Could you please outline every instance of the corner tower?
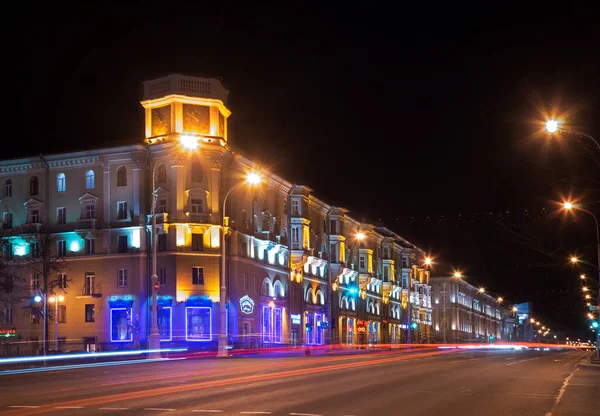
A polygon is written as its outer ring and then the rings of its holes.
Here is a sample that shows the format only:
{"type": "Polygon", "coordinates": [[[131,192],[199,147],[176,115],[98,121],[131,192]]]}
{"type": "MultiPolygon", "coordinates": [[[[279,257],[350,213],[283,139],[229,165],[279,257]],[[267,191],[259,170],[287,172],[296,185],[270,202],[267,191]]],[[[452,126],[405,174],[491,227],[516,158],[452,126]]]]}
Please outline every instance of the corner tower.
{"type": "Polygon", "coordinates": [[[224,147],[227,142],[227,120],[231,112],[226,106],[228,92],[222,85],[219,79],[187,76],[179,74],[172,74],[164,77],[144,82],[144,95],[141,103],[145,110],[145,139],[148,144],[155,144],[174,140],[183,135],[196,137],[200,140],[215,144],[220,143],[224,147]]]}

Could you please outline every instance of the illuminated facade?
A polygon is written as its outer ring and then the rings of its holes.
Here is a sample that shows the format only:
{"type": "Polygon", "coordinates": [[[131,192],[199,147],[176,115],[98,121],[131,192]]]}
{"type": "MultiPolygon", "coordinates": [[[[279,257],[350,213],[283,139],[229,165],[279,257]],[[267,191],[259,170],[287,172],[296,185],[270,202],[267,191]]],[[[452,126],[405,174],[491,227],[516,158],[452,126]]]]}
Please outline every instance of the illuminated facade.
{"type": "Polygon", "coordinates": [[[515,313],[503,307],[499,300],[486,293],[481,293],[479,289],[463,280],[451,277],[432,277],[431,282],[433,290],[433,320],[434,338],[436,342],[458,343],[463,342],[492,342],[496,340],[510,341],[512,337],[511,332],[507,332],[505,327],[514,317],[515,313]]]}
{"type": "MultiPolygon", "coordinates": [[[[410,336],[413,342],[425,341],[431,337],[431,306],[429,272],[423,268],[424,251],[387,229],[360,223],[349,216],[346,209],[331,206],[314,196],[311,188],[288,182],[233,151],[227,140],[227,92],[218,80],[174,75],[144,83],[145,139],[136,145],[12,160],[0,161],[2,227],[5,257],[24,280],[13,290],[20,306],[0,327],[15,328],[20,340],[34,342],[43,338],[43,327],[34,298],[43,291],[42,279],[24,264],[36,261],[37,243],[50,241],[50,255],[67,260],[65,284],[52,292],[64,295],[57,314],[59,349],[68,349],[67,340],[100,349],[146,346],[152,307],[151,260],[152,232],[156,233],[159,290],[157,304],[161,345],[215,349],[219,330],[219,298],[223,199],[227,193],[243,181],[247,172],[258,171],[264,178],[258,187],[239,186],[227,201],[228,233],[226,240],[227,334],[230,345],[247,348],[292,345],[402,343],[410,336]],[[152,230],[150,210],[155,196],[157,228],[152,230]],[[156,188],[152,189],[153,172],[156,188]]],[[[56,333],[52,316],[48,336],[51,345],[56,333]]]]}

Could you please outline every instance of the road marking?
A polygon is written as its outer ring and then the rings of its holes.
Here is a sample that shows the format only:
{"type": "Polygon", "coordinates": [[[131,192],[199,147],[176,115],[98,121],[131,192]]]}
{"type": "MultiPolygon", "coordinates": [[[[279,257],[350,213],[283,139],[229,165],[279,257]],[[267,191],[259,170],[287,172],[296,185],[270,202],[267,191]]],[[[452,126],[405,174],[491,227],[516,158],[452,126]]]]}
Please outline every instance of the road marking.
{"type": "Polygon", "coordinates": [[[130,408],[126,408],[110,407],[103,407],[98,409],[103,410],[127,410],[130,408]]]}
{"type": "Polygon", "coordinates": [[[224,411],[222,410],[192,410],[192,412],[207,413],[221,413],[224,411]]]}
{"type": "Polygon", "coordinates": [[[254,411],[243,411],[239,413],[242,414],[255,414],[260,415],[258,414],[263,414],[267,415],[268,414],[272,414],[272,412],[254,411]]]}
{"type": "Polygon", "coordinates": [[[507,366],[516,364],[524,362],[538,359],[543,358],[541,357],[536,357],[534,358],[529,359],[513,362],[505,365],[507,365],[507,366]]]}
{"type": "Polygon", "coordinates": [[[448,362],[451,363],[455,363],[467,361],[471,361],[480,360],[484,358],[477,358],[473,359],[471,358],[467,358],[469,359],[464,359],[448,362]]]}
{"type": "Polygon", "coordinates": [[[167,408],[145,408],[142,410],[153,411],[174,411],[177,409],[167,408]]]}
{"type": "Polygon", "coordinates": [[[81,409],[84,407],[78,406],[58,406],[53,408],[57,409],[81,409]]]}
{"type": "Polygon", "coordinates": [[[565,379],[561,387],[557,396],[556,396],[554,405],[551,411],[546,413],[545,416],[552,416],[552,413],[558,405],[564,394],[571,378],[574,376],[575,372],[579,370],[579,368],[577,368],[571,372],[565,379]]]}
{"type": "Polygon", "coordinates": [[[323,416],[319,414],[303,413],[289,413],[290,416],[323,416]]]}
{"type": "Polygon", "coordinates": [[[19,405],[14,405],[12,406],[8,406],[11,408],[39,408],[42,406],[35,406],[19,405]]]}

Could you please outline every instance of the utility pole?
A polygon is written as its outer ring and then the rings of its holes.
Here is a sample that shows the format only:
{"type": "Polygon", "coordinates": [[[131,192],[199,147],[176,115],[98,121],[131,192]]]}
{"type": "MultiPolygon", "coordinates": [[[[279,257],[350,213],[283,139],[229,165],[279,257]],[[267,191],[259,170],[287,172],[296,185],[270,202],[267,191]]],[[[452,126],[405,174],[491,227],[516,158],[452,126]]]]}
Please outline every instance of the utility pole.
{"type": "Polygon", "coordinates": [[[45,213],[44,236],[45,241],[41,248],[45,251],[42,256],[43,288],[44,294],[43,298],[44,304],[43,306],[44,310],[43,314],[44,318],[44,329],[43,352],[43,356],[47,355],[48,324],[47,309],[48,280],[49,276],[48,265],[49,249],[49,234],[48,230],[49,222],[49,213],[50,205],[49,196],[50,194],[49,189],[50,185],[49,176],[49,165],[40,153],[40,159],[45,167],[45,202],[46,206],[45,213]]]}

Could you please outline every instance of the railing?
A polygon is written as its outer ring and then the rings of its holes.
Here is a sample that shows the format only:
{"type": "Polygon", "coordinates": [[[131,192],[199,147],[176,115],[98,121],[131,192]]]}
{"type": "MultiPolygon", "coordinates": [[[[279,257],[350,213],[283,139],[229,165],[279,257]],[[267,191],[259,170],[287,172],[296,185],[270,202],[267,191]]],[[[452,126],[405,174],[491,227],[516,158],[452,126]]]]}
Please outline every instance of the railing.
{"type": "Polygon", "coordinates": [[[77,228],[82,229],[96,229],[97,219],[95,218],[83,218],[78,220],[77,221],[77,228]]]}
{"type": "MultiPolygon", "coordinates": [[[[168,223],[168,213],[156,213],[156,222],[157,224],[161,224],[168,223]]],[[[152,215],[150,214],[148,215],[147,216],[147,223],[150,224],[152,223],[152,215]]]]}
{"type": "Polygon", "coordinates": [[[198,223],[209,224],[210,222],[210,214],[200,213],[190,213],[189,216],[189,221],[193,223],[198,223]]]}

